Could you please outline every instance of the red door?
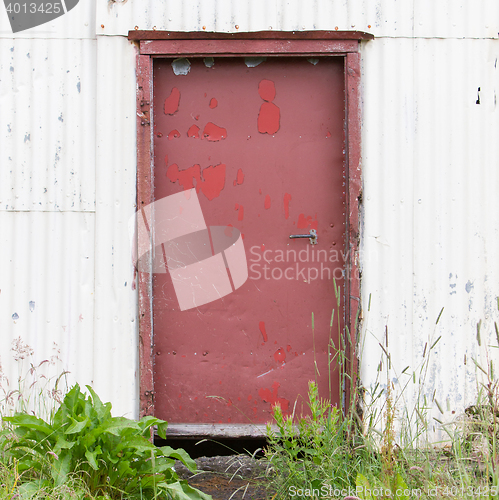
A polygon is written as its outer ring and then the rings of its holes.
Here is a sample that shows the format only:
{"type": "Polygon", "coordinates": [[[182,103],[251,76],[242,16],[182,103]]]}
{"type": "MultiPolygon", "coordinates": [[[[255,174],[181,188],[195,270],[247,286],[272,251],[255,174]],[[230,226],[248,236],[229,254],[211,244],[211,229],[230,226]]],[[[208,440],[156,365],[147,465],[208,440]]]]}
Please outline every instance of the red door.
{"type": "MultiPolygon", "coordinates": [[[[341,394],[337,370],[327,362],[330,338],[338,346],[338,331],[343,327],[345,247],[345,115],[344,62],[342,56],[313,59],[285,57],[262,60],[238,58],[195,59],[179,61],[156,59],[154,63],[154,111],[155,201],[185,191],[186,200],[198,196],[197,214],[202,213],[206,226],[231,226],[240,232],[247,262],[247,280],[237,277],[225,257],[229,286],[216,300],[184,306],[174,282],[179,277],[173,272],[155,273],[153,282],[154,366],[155,415],[172,423],[263,423],[271,420],[271,407],[278,402],[286,413],[305,408],[308,380],[318,380],[320,394],[338,404],[341,394]],[[318,237],[290,239],[290,235],[310,235],[314,229],[318,237]],[[338,309],[333,277],[340,290],[340,305],[338,309]],[[333,308],[335,320],[332,329],[330,325],[333,308]]],[[[192,256],[182,260],[187,251],[178,250],[176,269],[192,262],[192,256]]],[[[209,256],[217,254],[212,244],[205,243],[209,256]]]]}

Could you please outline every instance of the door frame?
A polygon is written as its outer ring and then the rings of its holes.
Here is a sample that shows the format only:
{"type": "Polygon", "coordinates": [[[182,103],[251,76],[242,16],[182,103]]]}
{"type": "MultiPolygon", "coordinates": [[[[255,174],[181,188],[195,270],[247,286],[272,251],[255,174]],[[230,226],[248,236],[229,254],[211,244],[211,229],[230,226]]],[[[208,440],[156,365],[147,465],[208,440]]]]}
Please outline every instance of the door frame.
{"type": "MultiPolygon", "coordinates": [[[[345,401],[350,402],[351,388],[356,383],[357,359],[351,348],[357,342],[360,311],[360,267],[359,258],[360,224],[359,214],[362,195],[361,162],[360,55],[360,40],[372,40],[374,35],[356,31],[315,31],[279,32],[272,31],[235,33],[148,31],[132,30],[127,37],[136,44],[137,118],[137,210],[154,202],[154,162],[153,139],[153,59],[161,57],[171,58],[190,57],[300,56],[304,57],[327,56],[343,57],[345,81],[346,201],[346,228],[345,249],[347,257],[345,264],[344,344],[347,350],[345,354],[350,377],[346,377],[347,385],[343,390],[345,401]]],[[[137,273],[139,316],[139,372],[140,416],[154,415],[154,393],[153,308],[152,273],[137,273]]],[[[241,429],[249,426],[211,425],[192,425],[193,429],[185,425],[178,429],[171,429],[172,435],[183,435],[202,436],[213,435],[231,437],[261,435],[263,429],[241,429]]]]}

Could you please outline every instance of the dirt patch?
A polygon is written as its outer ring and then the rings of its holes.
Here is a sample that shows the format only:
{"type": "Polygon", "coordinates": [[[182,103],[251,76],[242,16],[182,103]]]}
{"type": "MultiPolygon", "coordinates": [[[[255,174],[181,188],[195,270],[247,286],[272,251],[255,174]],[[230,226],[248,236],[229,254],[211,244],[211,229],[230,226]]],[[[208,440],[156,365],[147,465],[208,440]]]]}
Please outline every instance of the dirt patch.
{"type": "Polygon", "coordinates": [[[214,500],[266,500],[272,497],[271,491],[267,489],[266,472],[266,464],[262,461],[243,455],[202,457],[195,460],[199,471],[195,474],[190,473],[180,462],[175,468],[180,478],[187,479],[190,485],[212,496],[214,500]]]}

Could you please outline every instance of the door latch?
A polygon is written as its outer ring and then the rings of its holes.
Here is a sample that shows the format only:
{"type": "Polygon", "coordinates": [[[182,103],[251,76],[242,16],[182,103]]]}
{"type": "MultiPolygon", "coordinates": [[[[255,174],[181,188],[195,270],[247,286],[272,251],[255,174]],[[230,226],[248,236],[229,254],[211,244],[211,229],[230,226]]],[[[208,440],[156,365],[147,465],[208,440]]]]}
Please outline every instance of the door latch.
{"type": "Polygon", "coordinates": [[[309,239],[310,243],[310,244],[314,245],[318,243],[317,235],[317,231],[315,229],[311,229],[309,233],[310,234],[306,234],[290,235],[289,237],[290,239],[307,238],[309,239]]]}

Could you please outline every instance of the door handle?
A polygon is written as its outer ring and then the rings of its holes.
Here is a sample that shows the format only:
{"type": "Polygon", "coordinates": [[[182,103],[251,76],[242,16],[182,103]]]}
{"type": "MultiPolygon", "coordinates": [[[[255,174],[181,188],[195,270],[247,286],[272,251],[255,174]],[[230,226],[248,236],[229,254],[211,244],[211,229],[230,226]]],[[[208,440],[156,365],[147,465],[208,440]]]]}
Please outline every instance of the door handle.
{"type": "Polygon", "coordinates": [[[306,234],[290,235],[289,238],[291,239],[308,238],[311,244],[315,245],[318,241],[317,236],[317,232],[315,229],[311,229],[309,233],[310,234],[306,234]]]}

